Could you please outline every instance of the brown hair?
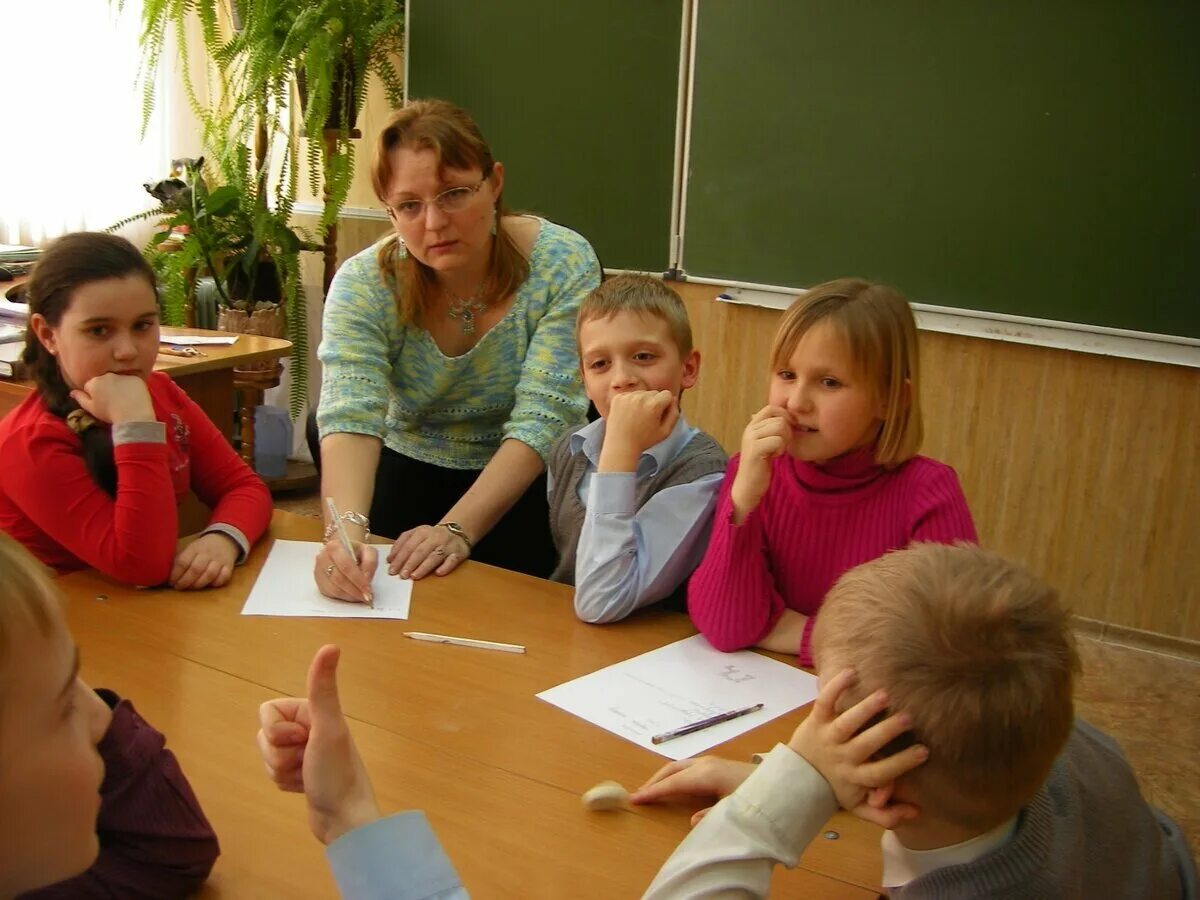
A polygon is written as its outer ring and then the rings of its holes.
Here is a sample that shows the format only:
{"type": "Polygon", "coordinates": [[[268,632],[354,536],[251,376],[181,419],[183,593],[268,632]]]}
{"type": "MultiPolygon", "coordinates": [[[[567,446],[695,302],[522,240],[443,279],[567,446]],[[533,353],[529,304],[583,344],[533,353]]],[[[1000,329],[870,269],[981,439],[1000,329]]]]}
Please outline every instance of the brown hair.
{"type": "Polygon", "coordinates": [[[968,827],[991,828],[1016,813],[1041,786],[1069,734],[1073,721],[1072,682],[1079,667],[1067,613],[1053,590],[1019,566],[972,545],[917,544],[851,569],[838,581],[823,603],[813,633],[814,652],[827,675],[848,666],[855,668],[861,691],[887,690],[893,710],[903,710],[913,718],[912,737],[930,748],[929,761],[903,778],[929,811],[968,827]]]}
{"type": "MultiPolygon", "coordinates": [[[[386,205],[386,192],[393,175],[392,151],[401,148],[433,151],[441,168],[467,169],[478,168],[486,179],[491,176],[496,164],[490,149],[477,125],[463,109],[444,100],[416,100],[394,113],[378,138],[371,172],[373,188],[380,202],[386,205]]],[[[393,289],[400,322],[419,324],[422,316],[433,300],[437,289],[435,272],[410,254],[403,260],[398,255],[399,235],[392,234],[382,242],[377,253],[377,262],[384,279],[393,289]],[[406,290],[398,289],[402,282],[406,290]]],[[[496,201],[496,233],[492,245],[483,297],[494,300],[514,293],[528,277],[530,265],[503,223],[506,211],[501,194],[496,201]]]]}
{"type": "Polygon", "coordinates": [[[908,301],[894,289],[862,280],[846,278],[825,283],[812,288],[791,304],[781,320],[771,353],[771,365],[773,369],[785,364],[806,332],[819,323],[827,320],[834,325],[848,343],[850,354],[860,368],[860,373],[874,385],[877,400],[886,401],[885,420],[874,452],[877,464],[889,469],[899,466],[917,453],[923,439],[923,425],[919,399],[919,356],[915,321],[908,301]]]}
{"type": "MultiPolygon", "coordinates": [[[[153,291],[156,287],[156,278],[152,268],[133,245],[125,239],[111,234],[92,232],[77,232],[64,235],[51,243],[41,255],[32,271],[26,294],[30,315],[40,314],[51,327],[58,327],[78,288],[91,282],[137,275],[145,279],[153,291]]],[[[56,357],[45,348],[33,330],[28,328],[22,360],[30,368],[38,390],[48,410],[64,420],[80,406],[70,397],[70,389],[63,378],[56,357]]],[[[112,497],[116,494],[117,477],[110,428],[91,426],[79,432],[85,464],[94,481],[112,497]]]]}
{"type": "Polygon", "coordinates": [[[2,665],[13,642],[20,639],[20,633],[31,626],[43,634],[49,634],[58,612],[58,595],[47,569],[33,557],[17,542],[0,531],[0,665],[2,665]]]}
{"type": "Polygon", "coordinates": [[[665,322],[682,359],[693,350],[693,338],[686,308],[679,296],[661,280],[647,275],[626,273],[607,279],[582,301],[577,317],[575,334],[577,347],[582,326],[586,321],[613,316],[618,313],[627,312],[658,317],[665,322]]]}

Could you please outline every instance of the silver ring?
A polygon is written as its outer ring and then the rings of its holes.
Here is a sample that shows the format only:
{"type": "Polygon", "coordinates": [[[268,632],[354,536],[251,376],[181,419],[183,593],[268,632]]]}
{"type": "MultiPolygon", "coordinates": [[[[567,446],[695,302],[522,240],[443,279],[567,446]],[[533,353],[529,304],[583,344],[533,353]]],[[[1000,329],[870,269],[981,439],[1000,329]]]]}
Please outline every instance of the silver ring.
{"type": "Polygon", "coordinates": [[[438,547],[440,548],[436,548],[432,551],[434,555],[441,557],[446,556],[446,549],[438,547]]]}
{"type": "Polygon", "coordinates": [[[331,579],[336,566],[335,564],[331,564],[324,569],[326,577],[331,579]]]}

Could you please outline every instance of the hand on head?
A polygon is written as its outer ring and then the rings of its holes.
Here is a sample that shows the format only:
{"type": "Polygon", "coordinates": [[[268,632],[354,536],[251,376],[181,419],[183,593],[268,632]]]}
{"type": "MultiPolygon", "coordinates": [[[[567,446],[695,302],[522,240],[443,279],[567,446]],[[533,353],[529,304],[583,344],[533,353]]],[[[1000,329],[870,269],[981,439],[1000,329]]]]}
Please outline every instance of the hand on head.
{"type": "MultiPolygon", "coordinates": [[[[756,769],[752,763],[734,761],[711,756],[706,756],[672,762],[659,769],[648,781],[632,794],[631,799],[634,804],[647,804],[667,801],[700,798],[712,801],[718,800],[733,792],[756,769]]],[[[707,813],[709,808],[704,808],[695,813],[691,819],[693,826],[707,813]]]]}
{"type": "Polygon", "coordinates": [[[917,816],[919,810],[911,804],[891,801],[896,779],[923,764],[928,758],[928,748],[915,743],[901,751],[881,759],[874,758],[888,744],[911,728],[912,722],[907,713],[894,713],[866,728],[874,718],[887,710],[889,700],[885,692],[876,691],[839,714],[837,708],[840,698],[856,681],[854,670],[844,669],[823,686],[811,712],[796,730],[788,746],[810,763],[828,782],[839,804],[860,818],[889,829],[917,816]]]}
{"type": "Polygon", "coordinates": [[[154,422],[156,418],[146,382],[136,375],[124,375],[111,372],[89,379],[83,387],[72,390],[71,395],[81,408],[98,420],[115,425],[127,422],[143,421],[154,422]]]}
{"type": "Polygon", "coordinates": [[[605,422],[605,436],[598,466],[600,472],[634,472],[643,452],[669,436],[679,417],[679,406],[674,394],[667,390],[652,391],[632,391],[613,396],[605,422]]]}
{"type": "Polygon", "coordinates": [[[378,561],[378,551],[374,546],[364,543],[352,542],[358,557],[354,557],[347,553],[336,533],[317,554],[314,567],[315,582],[322,594],[329,598],[361,603],[365,602],[365,597],[370,595],[372,582],[378,561]]]}
{"type": "Polygon", "coordinates": [[[179,549],[175,557],[168,581],[172,588],[179,590],[197,590],[210,587],[221,587],[229,582],[241,551],[233,539],[223,533],[211,532],[202,535],[179,549]]]}
{"type": "Polygon", "coordinates": [[[308,698],[282,698],[265,702],[259,709],[260,727],[257,742],[269,775],[282,790],[304,792],[307,801],[309,822],[314,835],[324,843],[329,844],[346,832],[381,818],[380,813],[370,781],[341,709],[335,673],[341,651],[332,644],[318,649],[308,672],[308,698]]]}
{"type": "Polygon", "coordinates": [[[771,475],[771,464],[773,459],[786,453],[792,439],[792,428],[795,423],[794,415],[781,407],[767,405],[753,415],[743,433],[738,468],[731,490],[731,497],[735,512],[735,521],[739,522],[756,507],[769,488],[771,475]]]}
{"type": "Polygon", "coordinates": [[[394,543],[387,556],[389,574],[417,580],[431,574],[440,576],[447,575],[470,556],[471,549],[465,541],[445,527],[422,525],[404,532],[394,543]]]}

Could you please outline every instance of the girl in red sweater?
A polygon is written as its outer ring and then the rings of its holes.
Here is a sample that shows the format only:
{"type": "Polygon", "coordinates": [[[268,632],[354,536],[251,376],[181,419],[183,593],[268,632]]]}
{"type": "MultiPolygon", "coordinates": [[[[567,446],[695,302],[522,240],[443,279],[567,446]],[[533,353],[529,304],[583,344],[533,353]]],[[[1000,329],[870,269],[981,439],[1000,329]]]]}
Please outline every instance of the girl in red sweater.
{"type": "Polygon", "coordinates": [[[79,232],[58,239],[43,254],[28,285],[30,315],[24,357],[38,389],[0,422],[0,527],[59,573],[91,566],[118,580],[143,586],[168,582],[178,590],[222,586],[269,523],[272,503],[267,489],[201,409],[164,374],[153,372],[160,340],[154,273],[133,245],[118,236],[79,232]],[[197,540],[178,550],[178,504],[190,487],[212,511],[211,523],[197,540]]]}
{"type": "Polygon", "coordinates": [[[743,434],[741,450],[728,464],[705,557],[688,584],[688,605],[693,621],[714,647],[727,652],[752,646],[799,655],[801,665],[812,666],[808,637],[825,593],[846,570],[915,541],[976,541],[976,532],[957,477],[951,467],[917,454],[923,435],[918,392],[918,349],[915,322],[907,300],[891,289],[853,278],[818,285],[792,304],[784,316],[774,342],[767,405],[753,415],[743,434]]]}

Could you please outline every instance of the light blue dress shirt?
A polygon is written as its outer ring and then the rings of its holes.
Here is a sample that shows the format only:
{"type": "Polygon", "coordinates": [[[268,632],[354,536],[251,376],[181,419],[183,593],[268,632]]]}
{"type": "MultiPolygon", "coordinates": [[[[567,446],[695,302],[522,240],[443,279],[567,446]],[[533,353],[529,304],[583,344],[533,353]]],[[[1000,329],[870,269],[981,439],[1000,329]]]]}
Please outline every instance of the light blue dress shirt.
{"type": "MultiPolygon", "coordinates": [[[[725,473],[717,472],[689,483],[669,487],[651,496],[639,511],[635,509],[637,482],[655,475],[660,467],[672,461],[698,432],[680,416],[670,435],[641,454],[636,473],[602,473],[596,472],[606,430],[603,418],[589,424],[569,437],[572,456],[582,451],[589,462],[578,486],[578,496],[586,511],[576,555],[575,610],[580,619],[594,624],[622,620],[637,609],[669,596],[697,567],[707,546],[718,490],[725,473]]],[[[548,492],[553,492],[553,478],[548,476],[548,492]]]]}
{"type": "Polygon", "coordinates": [[[410,811],[386,817],[346,833],[326,848],[327,858],[340,893],[345,900],[464,900],[469,896],[423,813],[419,811],[410,811]]]}

